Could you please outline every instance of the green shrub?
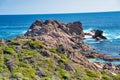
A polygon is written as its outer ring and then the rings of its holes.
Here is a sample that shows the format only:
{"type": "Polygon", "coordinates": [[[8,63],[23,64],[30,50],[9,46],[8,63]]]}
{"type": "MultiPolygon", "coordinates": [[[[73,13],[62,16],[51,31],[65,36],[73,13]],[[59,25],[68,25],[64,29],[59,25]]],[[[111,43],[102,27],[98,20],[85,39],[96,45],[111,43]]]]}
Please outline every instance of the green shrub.
{"type": "Polygon", "coordinates": [[[18,53],[18,57],[19,61],[23,61],[22,60],[23,57],[21,53],[18,53]]]}
{"type": "Polygon", "coordinates": [[[3,54],[3,50],[0,49],[0,54],[3,54]]]}
{"type": "Polygon", "coordinates": [[[68,80],[70,78],[70,74],[69,73],[68,74],[66,70],[62,69],[61,69],[57,71],[57,75],[60,76],[61,79],[64,80],[68,80]]]}
{"type": "Polygon", "coordinates": [[[95,80],[92,78],[88,77],[84,77],[83,80],[95,80]]]}
{"type": "Polygon", "coordinates": [[[56,48],[51,48],[49,51],[53,53],[57,53],[57,52],[56,48]]]}
{"type": "Polygon", "coordinates": [[[102,76],[103,75],[106,75],[107,74],[106,71],[102,70],[104,71],[101,71],[102,76]]]}
{"type": "Polygon", "coordinates": [[[16,55],[16,53],[13,48],[8,47],[8,49],[7,47],[4,51],[5,54],[9,54],[16,55]]]}
{"type": "Polygon", "coordinates": [[[120,80],[120,74],[116,76],[113,76],[113,80],[120,80]]]}
{"type": "Polygon", "coordinates": [[[59,59],[58,62],[58,64],[64,63],[64,60],[63,59],[59,59]]]}
{"type": "Polygon", "coordinates": [[[99,78],[99,74],[96,73],[91,70],[88,69],[84,70],[86,71],[87,76],[94,77],[95,77],[99,78]]]}
{"type": "Polygon", "coordinates": [[[20,57],[18,58],[27,57],[32,57],[36,55],[37,53],[37,52],[32,50],[28,50],[24,49],[23,51],[22,49],[22,54],[18,56],[20,57]]]}
{"type": "Polygon", "coordinates": [[[29,64],[28,63],[20,62],[19,62],[18,66],[21,67],[29,68],[29,64]]]}
{"type": "Polygon", "coordinates": [[[35,70],[31,68],[24,68],[20,67],[22,68],[17,68],[16,70],[12,71],[13,76],[14,75],[19,74],[24,75],[24,77],[26,77],[31,78],[29,79],[35,78],[35,70]]]}
{"type": "Polygon", "coordinates": [[[67,60],[67,56],[65,54],[61,54],[61,58],[65,60],[67,60]]]}
{"type": "Polygon", "coordinates": [[[102,78],[102,80],[111,80],[111,78],[109,76],[105,75],[103,75],[102,78]]]}
{"type": "Polygon", "coordinates": [[[0,72],[3,72],[4,70],[1,66],[0,68],[0,72]]]}
{"type": "Polygon", "coordinates": [[[42,48],[44,47],[41,41],[37,40],[39,41],[31,41],[29,42],[29,46],[34,49],[37,48],[41,49],[42,48]]]}
{"type": "Polygon", "coordinates": [[[0,57],[0,66],[4,65],[4,58],[2,54],[0,57]]]}
{"type": "Polygon", "coordinates": [[[23,76],[21,73],[17,72],[16,72],[12,74],[12,78],[19,80],[20,78],[22,80],[23,76]]]}

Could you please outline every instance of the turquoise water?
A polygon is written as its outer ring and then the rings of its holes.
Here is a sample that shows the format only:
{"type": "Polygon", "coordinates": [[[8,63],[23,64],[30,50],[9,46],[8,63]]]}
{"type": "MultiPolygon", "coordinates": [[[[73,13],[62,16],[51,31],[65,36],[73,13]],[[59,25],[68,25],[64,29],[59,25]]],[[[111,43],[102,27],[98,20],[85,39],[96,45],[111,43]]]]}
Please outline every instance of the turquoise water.
{"type": "Polygon", "coordinates": [[[97,41],[93,39],[90,38],[90,37],[85,40],[84,41],[92,47],[99,51],[100,52],[104,54],[107,54],[114,57],[120,57],[120,25],[120,12],[110,12],[106,13],[85,13],[69,14],[60,14],[38,15],[0,15],[0,39],[9,39],[15,37],[19,35],[23,35],[27,30],[32,23],[33,22],[38,19],[46,20],[49,19],[60,20],[60,21],[65,23],[70,22],[77,21],[81,21],[83,25],[84,31],[88,31],[94,29],[100,29],[104,31],[104,35],[107,36],[108,40],[102,41],[97,41]]]}

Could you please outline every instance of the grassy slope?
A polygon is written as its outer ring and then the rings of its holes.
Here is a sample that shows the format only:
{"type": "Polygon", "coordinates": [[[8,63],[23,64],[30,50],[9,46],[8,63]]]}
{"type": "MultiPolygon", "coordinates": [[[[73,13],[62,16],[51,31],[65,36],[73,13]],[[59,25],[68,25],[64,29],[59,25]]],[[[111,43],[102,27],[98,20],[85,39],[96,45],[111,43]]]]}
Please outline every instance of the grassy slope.
{"type": "Polygon", "coordinates": [[[23,37],[21,38],[16,38],[6,42],[0,43],[0,80],[37,80],[120,80],[120,77],[118,76],[112,76],[109,72],[105,71],[102,71],[99,73],[93,71],[82,67],[81,65],[73,63],[73,62],[69,60],[65,54],[61,54],[57,52],[56,48],[52,47],[45,46],[45,44],[40,41],[33,38],[27,39],[29,38],[23,37]],[[65,65],[66,64],[71,65],[74,69],[76,71],[70,71],[66,70],[65,65]],[[42,72],[40,74],[36,73],[38,72],[42,72]],[[46,51],[46,55],[45,53],[46,51]]]}

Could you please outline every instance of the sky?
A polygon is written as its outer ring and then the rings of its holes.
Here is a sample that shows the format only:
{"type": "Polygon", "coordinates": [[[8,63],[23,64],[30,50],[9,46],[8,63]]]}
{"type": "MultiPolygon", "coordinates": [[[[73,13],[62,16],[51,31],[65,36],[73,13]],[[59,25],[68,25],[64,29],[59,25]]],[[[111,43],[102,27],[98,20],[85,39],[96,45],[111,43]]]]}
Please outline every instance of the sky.
{"type": "Polygon", "coordinates": [[[45,14],[62,13],[78,13],[99,12],[116,11],[120,11],[120,0],[0,0],[0,14],[45,14]]]}

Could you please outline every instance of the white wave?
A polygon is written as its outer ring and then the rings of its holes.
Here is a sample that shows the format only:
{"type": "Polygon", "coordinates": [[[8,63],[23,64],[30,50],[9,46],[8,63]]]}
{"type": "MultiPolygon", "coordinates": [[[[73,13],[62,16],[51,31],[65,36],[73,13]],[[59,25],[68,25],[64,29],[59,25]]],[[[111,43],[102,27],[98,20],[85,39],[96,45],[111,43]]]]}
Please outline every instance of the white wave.
{"type": "Polygon", "coordinates": [[[97,42],[89,42],[87,43],[92,44],[101,43],[99,41],[97,42]]]}
{"type": "Polygon", "coordinates": [[[120,39],[120,35],[116,37],[116,39],[120,39]]]}
{"type": "Polygon", "coordinates": [[[85,39],[93,38],[91,37],[93,36],[86,35],[85,34],[85,39]]]}
{"type": "Polygon", "coordinates": [[[106,31],[102,34],[107,37],[107,39],[112,41],[112,40],[116,39],[120,39],[120,34],[115,32],[106,32],[106,31]]]}
{"type": "MultiPolygon", "coordinates": [[[[118,32],[113,31],[112,33],[112,31],[104,30],[102,31],[104,31],[103,35],[107,37],[107,39],[111,41],[111,42],[115,39],[120,39],[120,33],[118,32]]],[[[91,28],[87,28],[89,29],[85,29],[84,32],[86,33],[90,33],[90,31],[94,29],[91,28]]],[[[90,36],[85,36],[86,39],[93,38],[90,36]]]]}
{"type": "Polygon", "coordinates": [[[21,33],[24,34],[28,31],[26,30],[21,33]]]}
{"type": "Polygon", "coordinates": [[[88,33],[92,30],[94,29],[90,28],[88,29],[84,29],[83,32],[88,33]]]}

